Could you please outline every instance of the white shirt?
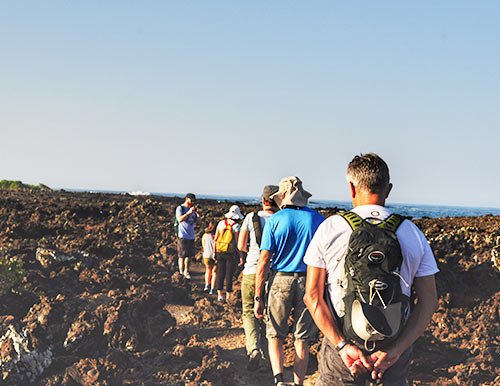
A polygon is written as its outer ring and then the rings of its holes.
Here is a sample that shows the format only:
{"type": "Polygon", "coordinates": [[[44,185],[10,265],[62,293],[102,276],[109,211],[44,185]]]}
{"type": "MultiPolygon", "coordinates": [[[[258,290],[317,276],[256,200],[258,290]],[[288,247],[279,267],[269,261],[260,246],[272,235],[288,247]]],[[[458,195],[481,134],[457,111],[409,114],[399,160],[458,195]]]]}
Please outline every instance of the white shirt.
{"type": "Polygon", "coordinates": [[[215,246],[213,234],[209,233],[204,233],[202,237],[202,241],[203,253],[202,257],[205,258],[215,259],[215,246]]]}
{"type": "MultiPolygon", "coordinates": [[[[344,313],[342,298],[345,294],[347,286],[347,279],[344,273],[344,256],[352,230],[347,221],[340,216],[334,215],[325,220],[318,228],[307,250],[304,260],[307,265],[327,269],[327,288],[334,307],[339,317],[343,317],[344,313]]],[[[411,296],[411,286],[415,277],[429,276],[439,272],[433,253],[425,237],[415,224],[408,220],[404,220],[397,229],[396,234],[401,247],[403,261],[400,274],[402,278],[401,283],[403,294],[411,296]]],[[[376,205],[362,205],[351,210],[363,218],[371,217],[384,221],[392,212],[385,207],[376,205]]]]}
{"type": "MultiPolygon", "coordinates": [[[[255,274],[260,253],[259,245],[257,243],[254,225],[253,220],[254,212],[250,212],[245,218],[242,224],[241,228],[246,229],[249,233],[249,247],[244,268],[243,274],[255,274]]],[[[273,213],[269,213],[263,210],[256,213],[258,214],[262,230],[264,228],[266,221],[273,213]]]]}

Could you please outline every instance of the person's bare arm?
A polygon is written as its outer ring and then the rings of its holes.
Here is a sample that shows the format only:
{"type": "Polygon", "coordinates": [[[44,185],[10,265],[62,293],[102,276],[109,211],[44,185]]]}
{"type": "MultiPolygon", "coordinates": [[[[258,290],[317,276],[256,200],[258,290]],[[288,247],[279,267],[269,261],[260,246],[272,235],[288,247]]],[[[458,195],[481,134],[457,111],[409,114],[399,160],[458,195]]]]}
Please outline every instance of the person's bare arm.
{"type": "Polygon", "coordinates": [[[263,318],[264,304],[264,299],[263,301],[264,294],[264,290],[265,276],[269,263],[272,252],[267,250],[261,250],[257,266],[255,288],[255,297],[260,299],[259,301],[255,300],[254,303],[254,311],[255,317],[259,319],[263,318]]]}
{"type": "MultiPolygon", "coordinates": [[[[341,330],[339,329],[325,300],[324,296],[326,277],[326,269],[312,266],[308,266],[304,301],[313,319],[318,327],[334,347],[344,340],[341,330]]],[[[371,364],[367,360],[360,349],[352,344],[347,344],[339,352],[342,359],[346,367],[355,375],[359,372],[364,372],[372,368],[371,364]],[[362,366],[355,364],[361,362],[362,366]]]]}
{"type": "Polygon", "coordinates": [[[371,355],[375,368],[372,377],[376,377],[381,378],[384,372],[398,360],[402,353],[406,351],[424,332],[428,326],[438,305],[437,294],[434,275],[420,277],[414,278],[414,283],[418,301],[414,307],[408,321],[405,326],[400,337],[396,341],[395,343],[385,350],[380,350],[371,355]]]}
{"type": "Polygon", "coordinates": [[[247,229],[243,228],[240,231],[238,239],[237,246],[238,250],[247,253],[248,251],[248,244],[249,232],[247,229]]]}

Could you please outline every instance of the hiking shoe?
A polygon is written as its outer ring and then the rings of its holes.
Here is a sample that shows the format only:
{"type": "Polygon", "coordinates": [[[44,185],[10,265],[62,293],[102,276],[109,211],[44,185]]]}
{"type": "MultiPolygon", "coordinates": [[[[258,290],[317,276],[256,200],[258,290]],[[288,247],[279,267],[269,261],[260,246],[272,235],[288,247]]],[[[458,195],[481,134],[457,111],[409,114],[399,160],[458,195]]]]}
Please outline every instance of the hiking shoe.
{"type": "Polygon", "coordinates": [[[185,271],[184,273],[184,277],[187,279],[190,279],[191,277],[189,273],[190,272],[185,271]]]}
{"type": "Polygon", "coordinates": [[[210,295],[215,295],[216,294],[216,290],[214,289],[210,289],[209,294],[210,295]]]}
{"type": "Polygon", "coordinates": [[[218,301],[221,302],[225,302],[226,300],[226,298],[222,296],[218,296],[218,301]]]}
{"type": "Polygon", "coordinates": [[[249,361],[247,366],[247,370],[250,371],[254,371],[260,367],[262,356],[259,350],[255,349],[254,349],[249,356],[249,361]]]}
{"type": "Polygon", "coordinates": [[[208,292],[212,290],[211,289],[210,286],[206,285],[205,284],[204,291],[204,292],[208,292]]]}

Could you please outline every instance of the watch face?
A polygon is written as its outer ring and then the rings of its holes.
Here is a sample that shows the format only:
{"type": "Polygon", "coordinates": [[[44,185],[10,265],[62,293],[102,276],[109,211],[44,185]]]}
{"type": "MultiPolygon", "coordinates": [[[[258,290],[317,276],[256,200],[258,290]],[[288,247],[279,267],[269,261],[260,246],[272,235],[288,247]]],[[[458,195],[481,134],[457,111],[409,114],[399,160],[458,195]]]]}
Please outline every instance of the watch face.
{"type": "Polygon", "coordinates": [[[258,296],[255,296],[254,300],[256,301],[260,301],[262,299],[258,296]]]}

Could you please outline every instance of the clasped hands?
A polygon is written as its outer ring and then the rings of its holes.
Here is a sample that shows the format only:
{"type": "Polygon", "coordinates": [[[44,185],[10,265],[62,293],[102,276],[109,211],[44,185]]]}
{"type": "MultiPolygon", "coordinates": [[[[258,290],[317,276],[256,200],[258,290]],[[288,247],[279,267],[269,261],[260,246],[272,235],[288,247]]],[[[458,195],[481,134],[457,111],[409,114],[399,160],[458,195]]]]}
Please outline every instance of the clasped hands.
{"type": "Polygon", "coordinates": [[[381,379],[385,371],[391,367],[399,359],[400,355],[395,349],[390,349],[383,351],[377,351],[366,357],[361,350],[352,344],[347,344],[339,353],[345,365],[354,377],[361,376],[359,375],[370,373],[372,380],[381,379]]]}

